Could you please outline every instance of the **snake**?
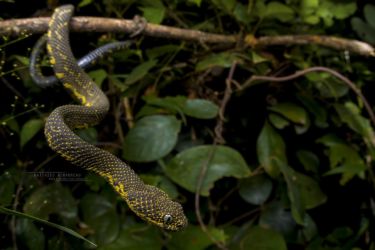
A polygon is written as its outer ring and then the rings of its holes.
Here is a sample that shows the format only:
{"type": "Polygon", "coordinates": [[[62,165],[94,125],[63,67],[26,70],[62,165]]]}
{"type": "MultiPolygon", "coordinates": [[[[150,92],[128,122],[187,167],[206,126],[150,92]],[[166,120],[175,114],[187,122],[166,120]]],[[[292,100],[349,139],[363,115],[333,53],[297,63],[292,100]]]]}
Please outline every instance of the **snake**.
{"type": "MultiPolygon", "coordinates": [[[[40,61],[41,53],[46,44],[48,39],[47,35],[44,35],[38,39],[33,48],[30,57],[29,69],[30,75],[33,80],[39,87],[43,88],[57,86],[59,83],[59,79],[55,75],[47,76],[43,75],[40,66],[40,61]]],[[[79,67],[86,69],[95,64],[98,60],[115,51],[121,50],[129,47],[133,43],[130,41],[118,41],[114,42],[108,43],[90,52],[84,56],[77,60],[79,67]]]]}
{"type": "Polygon", "coordinates": [[[49,147],[65,159],[73,164],[82,168],[96,173],[104,178],[127,204],[130,209],[140,218],[149,223],[168,231],[179,231],[184,229],[188,223],[181,204],[173,200],[162,190],[154,186],[145,184],[129,165],[114,155],[85,141],[75,134],[74,130],[95,125],[103,119],[109,110],[109,101],[107,97],[102,91],[77,63],[70,46],[69,33],[69,23],[74,11],[73,5],[63,5],[55,9],[49,23],[47,35],[47,51],[55,76],[78,104],[63,105],[54,109],[47,118],[44,129],[44,133],[49,147]]]}

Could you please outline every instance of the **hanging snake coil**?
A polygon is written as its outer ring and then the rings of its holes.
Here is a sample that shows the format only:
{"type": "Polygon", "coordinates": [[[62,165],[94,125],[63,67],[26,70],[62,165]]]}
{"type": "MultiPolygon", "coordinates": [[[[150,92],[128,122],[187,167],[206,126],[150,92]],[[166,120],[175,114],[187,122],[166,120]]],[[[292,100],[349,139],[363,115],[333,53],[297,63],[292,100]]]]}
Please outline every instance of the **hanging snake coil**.
{"type": "Polygon", "coordinates": [[[180,204],[171,200],[165,192],[153,186],[146,185],[128,165],[113,155],[84,141],[72,131],[76,128],[82,128],[96,124],[101,121],[109,109],[109,102],[106,96],[77,63],[70,48],[68,24],[74,9],[72,5],[64,5],[55,10],[49,25],[47,44],[47,49],[55,75],[72,96],[81,105],[64,105],[56,108],[47,118],[44,132],[50,147],[68,161],[85,169],[93,171],[106,179],[126,202],[131,210],[143,220],[167,230],[178,231],[187,226],[187,219],[180,204]]]}

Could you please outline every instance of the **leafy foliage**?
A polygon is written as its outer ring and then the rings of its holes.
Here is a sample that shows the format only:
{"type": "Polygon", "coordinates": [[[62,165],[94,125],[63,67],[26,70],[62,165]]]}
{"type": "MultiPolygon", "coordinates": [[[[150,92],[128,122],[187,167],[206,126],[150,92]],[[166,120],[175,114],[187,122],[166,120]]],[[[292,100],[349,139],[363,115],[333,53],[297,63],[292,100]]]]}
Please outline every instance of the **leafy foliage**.
{"type": "MultiPolygon", "coordinates": [[[[373,106],[373,60],[313,45],[267,47],[252,49],[239,46],[232,48],[161,38],[137,37],[131,50],[117,52],[101,61],[88,73],[109,96],[111,109],[105,120],[98,126],[78,131],[79,136],[127,161],[147,184],[158,186],[183,205],[190,224],[185,231],[174,233],[164,232],[139,220],[106,182],[95,174],[86,172],[68,163],[49,149],[43,134],[43,122],[55,107],[72,102],[62,88],[41,89],[33,83],[28,72],[30,49],[38,37],[25,35],[21,37],[2,37],[0,44],[0,97],[3,102],[0,115],[0,245],[3,249],[91,249],[96,243],[99,249],[169,249],[216,249],[225,245],[228,249],[262,249],[273,250],[296,249],[320,250],[353,249],[375,249],[374,198],[375,182],[373,170],[375,155],[374,127],[362,101],[348,86],[326,73],[313,72],[286,83],[260,82],[248,88],[239,88],[253,75],[285,75],[317,65],[335,69],[352,80],[373,106]],[[229,104],[223,105],[229,83],[231,88],[229,104]],[[200,225],[197,209],[205,226],[200,225]]],[[[251,1],[229,0],[181,0],[101,1],[83,0],[76,3],[76,14],[120,18],[142,15],[151,23],[223,34],[249,34],[255,37],[300,34],[315,34],[359,39],[373,44],[375,40],[375,5],[369,1],[339,0],[255,0],[251,1]]],[[[71,42],[77,58],[108,41],[127,39],[128,35],[72,33],[71,42]]],[[[0,1],[0,19],[29,17],[38,14],[51,15],[44,1],[38,1],[29,7],[15,1],[0,1]]],[[[46,57],[41,63],[46,73],[51,73],[46,57]]],[[[49,5],[59,5],[58,1],[48,1],[49,5]]]]}

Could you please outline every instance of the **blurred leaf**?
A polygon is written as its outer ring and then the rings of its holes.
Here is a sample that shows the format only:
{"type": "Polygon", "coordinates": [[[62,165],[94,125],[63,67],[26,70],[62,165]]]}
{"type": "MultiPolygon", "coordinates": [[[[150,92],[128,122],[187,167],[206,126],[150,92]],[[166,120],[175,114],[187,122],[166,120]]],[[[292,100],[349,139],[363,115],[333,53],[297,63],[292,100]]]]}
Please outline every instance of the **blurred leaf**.
{"type": "Polygon", "coordinates": [[[254,52],[256,51],[251,51],[252,61],[255,65],[256,64],[269,61],[271,60],[269,59],[265,57],[264,57],[258,53],[254,52]]]}
{"type": "Polygon", "coordinates": [[[271,113],[268,117],[270,122],[274,126],[279,129],[283,129],[284,128],[290,124],[289,121],[279,115],[271,113]]]}
{"type": "Polygon", "coordinates": [[[191,192],[195,192],[200,172],[202,167],[207,164],[207,172],[203,182],[200,194],[204,196],[209,196],[209,191],[213,186],[215,181],[224,177],[232,176],[238,178],[243,178],[250,175],[250,170],[242,156],[236,151],[231,148],[223,146],[211,146],[205,145],[203,146],[197,146],[183,151],[175,156],[167,165],[165,171],[166,175],[172,179],[177,184],[185,188],[191,192]]]}
{"type": "Polygon", "coordinates": [[[294,13],[293,9],[286,5],[279,2],[274,2],[276,1],[268,3],[268,4],[266,8],[266,12],[264,14],[263,18],[274,18],[280,20],[278,21],[286,22],[294,19],[294,13]]]}
{"type": "Polygon", "coordinates": [[[221,52],[223,53],[215,54],[210,54],[198,62],[195,69],[197,72],[200,71],[206,70],[213,67],[220,67],[229,68],[237,58],[236,55],[228,52],[221,52]]]}
{"type": "Polygon", "coordinates": [[[176,144],[178,134],[180,130],[181,123],[173,116],[154,115],[145,117],[136,122],[135,125],[129,132],[125,138],[123,148],[123,157],[129,161],[144,162],[155,161],[167,155],[173,149],[176,144]]]}
{"type": "Polygon", "coordinates": [[[281,159],[281,160],[286,162],[285,145],[283,140],[281,136],[266,122],[263,127],[259,135],[257,142],[257,153],[260,164],[264,167],[266,172],[273,178],[278,176],[280,171],[277,165],[275,165],[272,159],[277,158],[281,159]]]}
{"type": "Polygon", "coordinates": [[[318,139],[317,142],[323,144],[330,149],[327,151],[329,157],[331,170],[326,173],[326,175],[335,174],[342,174],[342,177],[340,181],[341,184],[344,185],[356,175],[360,177],[364,178],[363,173],[366,169],[366,165],[365,163],[356,150],[351,147],[335,136],[330,134],[328,134],[318,139]]]}
{"type": "Polygon", "coordinates": [[[167,45],[157,46],[146,50],[146,54],[148,58],[153,59],[160,57],[166,54],[173,54],[177,51],[181,49],[181,46],[173,45],[174,44],[169,44],[167,45]]]}
{"type": "Polygon", "coordinates": [[[169,197],[173,199],[177,198],[179,194],[177,189],[175,185],[168,179],[165,177],[161,175],[148,175],[142,174],[144,175],[140,175],[141,179],[147,184],[158,187],[167,193],[169,197]]]}
{"type": "Polygon", "coordinates": [[[155,227],[147,226],[143,224],[136,224],[126,225],[121,231],[119,235],[115,241],[107,245],[99,247],[99,250],[118,250],[122,249],[127,250],[138,250],[142,249],[149,250],[162,250],[162,238],[159,230],[155,227]]]}
{"type": "Polygon", "coordinates": [[[120,227],[119,218],[116,212],[115,205],[110,202],[102,196],[96,194],[88,193],[82,198],[80,202],[80,206],[82,211],[83,217],[84,222],[94,231],[93,235],[95,240],[92,240],[99,245],[103,245],[108,244],[114,241],[117,237],[119,233],[120,227]]]}
{"type": "Polygon", "coordinates": [[[264,203],[269,197],[271,193],[272,189],[272,183],[268,178],[263,175],[256,175],[242,180],[240,183],[239,193],[242,198],[249,203],[256,205],[260,205],[264,203]]]}
{"type": "Polygon", "coordinates": [[[199,99],[188,99],[182,108],[183,112],[187,115],[195,118],[202,119],[210,119],[214,118],[218,115],[219,109],[219,107],[210,101],[209,100],[199,99]]]}
{"type": "MultiPolygon", "coordinates": [[[[215,118],[218,113],[219,109],[217,105],[216,105],[210,101],[202,99],[189,99],[184,96],[177,96],[173,97],[169,96],[162,98],[151,96],[147,96],[143,98],[148,105],[159,106],[180,114],[181,115],[185,114],[192,117],[200,119],[210,119],[215,118]]],[[[142,112],[145,113],[145,111],[143,108],[142,112]]]]}
{"type": "Polygon", "coordinates": [[[148,22],[155,24],[160,24],[164,18],[165,14],[165,8],[163,7],[141,7],[140,9],[143,13],[143,17],[147,19],[148,22]]]}
{"type": "Polygon", "coordinates": [[[375,6],[372,4],[366,4],[363,10],[365,18],[368,24],[373,28],[375,28],[375,6]]]}
{"type": "Polygon", "coordinates": [[[86,239],[82,236],[76,232],[66,227],[47,221],[40,218],[38,218],[28,214],[19,212],[14,210],[8,209],[4,207],[0,206],[0,212],[8,214],[17,216],[23,218],[30,219],[52,227],[56,228],[73,236],[77,238],[85,241],[91,245],[92,246],[96,247],[96,244],[86,239]]]}
{"type": "Polygon", "coordinates": [[[351,24],[352,28],[357,34],[361,39],[371,44],[375,44],[375,28],[366,23],[361,19],[357,17],[353,17],[351,20],[351,24]]]}
{"type": "Polygon", "coordinates": [[[359,109],[354,103],[350,102],[346,102],[344,105],[340,104],[335,104],[335,106],[334,106],[342,121],[345,123],[352,129],[359,134],[362,135],[364,140],[368,142],[369,145],[374,144],[375,144],[374,140],[375,140],[374,132],[369,120],[361,115],[359,109]]]}
{"type": "Polygon", "coordinates": [[[250,250],[287,250],[287,246],[286,243],[283,238],[280,234],[270,229],[266,229],[258,226],[255,226],[250,229],[242,241],[240,246],[239,249],[244,250],[246,249],[250,250]]]}
{"type": "Polygon", "coordinates": [[[17,234],[17,238],[22,245],[26,248],[30,249],[31,250],[37,250],[44,249],[45,245],[45,237],[42,231],[37,228],[31,220],[24,218],[20,218],[16,220],[15,233],[17,234]]]}
{"type": "Polygon", "coordinates": [[[88,127],[90,128],[81,129],[74,132],[82,138],[82,139],[91,144],[93,144],[97,143],[97,138],[98,134],[96,129],[92,127],[88,127]]]}
{"type": "MultiPolygon", "coordinates": [[[[194,226],[190,225],[184,231],[174,233],[172,239],[169,241],[167,249],[170,250],[192,250],[190,249],[198,250],[202,250],[206,249],[213,244],[212,240],[202,230],[199,226],[194,226]]],[[[223,230],[212,227],[208,227],[208,231],[213,237],[217,242],[225,242],[227,238],[223,230]]]]}
{"type": "Polygon", "coordinates": [[[280,103],[268,108],[268,109],[277,113],[281,115],[291,121],[295,123],[297,123],[303,125],[307,123],[307,114],[305,110],[301,107],[293,103],[280,103]]]}
{"type": "Polygon", "coordinates": [[[89,5],[94,1],[92,0],[81,0],[79,4],[78,3],[78,8],[79,8],[89,5]]]}
{"type": "Polygon", "coordinates": [[[106,71],[102,69],[97,69],[99,70],[93,70],[89,72],[88,73],[88,74],[94,81],[99,87],[102,86],[103,81],[107,78],[107,73],[106,71]]]}
{"type": "Polygon", "coordinates": [[[318,173],[318,170],[320,162],[319,159],[313,152],[305,150],[298,150],[296,154],[298,159],[302,165],[303,165],[305,170],[310,172],[317,173],[318,173]]]}
{"type": "Polygon", "coordinates": [[[202,0],[188,0],[189,3],[193,3],[194,4],[198,7],[200,7],[202,0]]]}
{"type": "Polygon", "coordinates": [[[309,214],[306,214],[305,217],[304,228],[303,226],[302,232],[305,240],[310,241],[319,234],[317,233],[319,232],[316,224],[309,214]]]}
{"type": "Polygon", "coordinates": [[[39,188],[34,191],[27,199],[23,207],[25,213],[38,217],[42,219],[48,219],[50,214],[56,214],[60,215],[62,219],[66,219],[67,223],[73,221],[77,216],[77,208],[76,203],[70,192],[70,190],[62,186],[60,183],[56,182],[39,188]]]}
{"type": "Polygon", "coordinates": [[[11,204],[13,199],[13,196],[15,192],[16,184],[13,180],[9,171],[7,169],[0,177],[0,204],[6,206],[11,204]]]}
{"type": "Polygon", "coordinates": [[[298,96],[299,101],[302,102],[308,111],[308,112],[313,114],[315,118],[315,124],[317,127],[324,128],[328,127],[327,118],[327,110],[322,107],[318,102],[311,97],[305,95],[303,96],[298,96]]]}
{"type": "Polygon", "coordinates": [[[240,22],[245,23],[243,24],[248,24],[251,20],[251,16],[248,11],[247,6],[241,3],[237,2],[235,6],[235,8],[233,12],[234,17],[240,22]]]}
{"type": "Polygon", "coordinates": [[[130,85],[140,80],[147,75],[152,68],[157,65],[158,61],[156,59],[152,59],[152,60],[147,61],[139,65],[134,68],[133,69],[126,79],[125,82],[126,85],[130,85]]]}
{"type": "Polygon", "coordinates": [[[272,201],[265,205],[261,212],[259,220],[259,225],[265,228],[271,228],[276,231],[283,234],[286,238],[292,236],[295,232],[297,225],[293,218],[289,208],[284,207],[283,202],[276,201],[272,201]]]}
{"type": "Polygon", "coordinates": [[[306,175],[294,171],[293,180],[295,184],[299,190],[301,195],[300,197],[302,201],[303,207],[306,209],[310,209],[318,206],[326,202],[327,198],[327,197],[321,190],[318,183],[312,178],[306,175]]]}
{"type": "Polygon", "coordinates": [[[29,141],[36,135],[38,131],[42,129],[44,123],[43,120],[39,119],[31,119],[24,124],[21,130],[20,137],[20,144],[21,148],[23,148],[25,144],[29,141]]]}
{"type": "Polygon", "coordinates": [[[291,204],[291,208],[292,214],[294,219],[298,224],[303,225],[305,212],[303,203],[304,201],[302,197],[303,195],[302,191],[298,185],[297,180],[297,173],[291,168],[278,158],[273,159],[276,165],[277,164],[283,175],[287,185],[288,189],[288,196],[290,200],[291,204]]]}
{"type": "Polygon", "coordinates": [[[163,98],[152,96],[147,96],[143,97],[143,99],[148,105],[157,106],[171,111],[174,113],[178,113],[183,116],[183,106],[184,106],[187,99],[185,96],[174,96],[176,97],[168,96],[163,98]]]}
{"type": "Polygon", "coordinates": [[[235,6],[236,2],[235,0],[212,0],[212,1],[216,6],[217,7],[223,10],[227,13],[232,13],[233,10],[235,6]]]}

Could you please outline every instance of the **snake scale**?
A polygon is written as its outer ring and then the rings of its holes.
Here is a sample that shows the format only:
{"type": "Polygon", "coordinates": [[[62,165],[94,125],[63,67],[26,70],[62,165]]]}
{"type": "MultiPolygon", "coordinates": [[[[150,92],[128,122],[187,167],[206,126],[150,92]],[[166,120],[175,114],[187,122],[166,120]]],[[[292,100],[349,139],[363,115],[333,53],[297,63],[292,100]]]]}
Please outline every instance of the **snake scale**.
{"type": "Polygon", "coordinates": [[[74,9],[72,5],[64,5],[55,9],[49,25],[47,44],[47,49],[55,75],[72,96],[80,105],[63,105],[53,110],[46,120],[44,133],[50,147],[68,161],[85,169],[93,171],[106,179],[126,202],[132,211],[142,219],[161,228],[172,231],[178,231],[187,226],[187,219],[180,204],[170,199],[166,193],[156,187],[145,184],[127,164],[115,156],[86,142],[74,133],[73,129],[86,127],[96,124],[101,121],[109,109],[109,102],[106,96],[77,63],[70,48],[68,25],[74,9]]]}

